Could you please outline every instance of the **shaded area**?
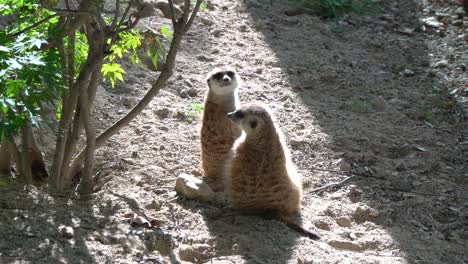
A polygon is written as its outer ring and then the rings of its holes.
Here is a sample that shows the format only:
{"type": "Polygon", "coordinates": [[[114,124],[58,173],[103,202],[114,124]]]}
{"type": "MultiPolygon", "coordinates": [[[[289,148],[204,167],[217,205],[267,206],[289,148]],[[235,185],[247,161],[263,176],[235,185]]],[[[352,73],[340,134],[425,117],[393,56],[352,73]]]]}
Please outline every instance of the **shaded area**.
{"type": "MultiPolygon", "coordinates": [[[[222,208],[216,204],[201,204],[197,202],[180,198],[177,203],[187,210],[192,212],[201,214],[206,225],[207,230],[210,234],[210,244],[214,244],[214,248],[211,248],[210,253],[202,255],[201,261],[210,261],[215,263],[218,261],[227,260],[236,263],[240,260],[235,257],[240,256],[245,263],[288,263],[291,258],[293,249],[297,243],[301,240],[300,235],[282,223],[274,220],[252,215],[245,215],[231,208],[222,208]]],[[[196,237],[199,231],[204,231],[203,227],[199,226],[200,230],[192,230],[189,236],[196,237]]],[[[302,224],[300,217],[293,218],[298,223],[302,224]]],[[[197,249],[196,242],[193,249],[197,249]]],[[[306,240],[309,238],[301,238],[306,240]]]]}
{"type": "MultiPolygon", "coordinates": [[[[313,16],[303,15],[288,17],[283,12],[289,9],[286,0],[272,4],[268,1],[245,1],[256,28],[262,32],[266,41],[275,54],[277,61],[271,60],[260,61],[256,72],[250,76],[260,79],[273,73],[277,86],[284,88],[284,98],[278,102],[286,112],[299,112],[303,119],[300,130],[290,142],[293,147],[293,153],[308,185],[318,186],[344,178],[341,173],[317,172],[311,167],[355,172],[368,177],[356,177],[351,182],[357,186],[344,186],[345,192],[357,192],[362,198],[359,204],[367,206],[379,213],[360,221],[357,209],[352,219],[356,225],[369,221],[385,228],[394,239],[393,245],[365,244],[364,238],[347,238],[348,246],[344,246],[329,239],[328,244],[337,249],[364,252],[369,249],[400,248],[403,252],[396,254],[411,262],[458,263],[463,262],[463,213],[468,201],[457,197],[467,197],[462,188],[466,170],[467,148],[460,143],[468,138],[466,123],[457,104],[442,87],[429,65],[432,61],[428,54],[424,34],[412,31],[409,35],[401,32],[408,28],[415,29],[419,23],[416,3],[412,1],[392,1],[386,3],[382,13],[363,17],[347,16],[337,20],[322,21],[313,16]],[[329,164],[312,164],[317,155],[328,155],[329,164]],[[319,130],[327,136],[326,141],[312,135],[319,130]],[[296,98],[300,99],[307,109],[294,102],[296,98]]],[[[332,189],[317,196],[311,194],[306,197],[304,212],[313,212],[312,205],[339,198],[342,203],[358,203],[332,189]]],[[[316,213],[331,216],[334,212],[323,211],[316,213]]],[[[265,56],[260,48],[251,52],[265,56]]],[[[270,98],[269,90],[265,90],[263,97],[270,98]]],[[[290,122],[283,122],[283,126],[292,125],[293,118],[290,122]]],[[[323,221],[316,218],[315,223],[320,226],[323,221]]]]}

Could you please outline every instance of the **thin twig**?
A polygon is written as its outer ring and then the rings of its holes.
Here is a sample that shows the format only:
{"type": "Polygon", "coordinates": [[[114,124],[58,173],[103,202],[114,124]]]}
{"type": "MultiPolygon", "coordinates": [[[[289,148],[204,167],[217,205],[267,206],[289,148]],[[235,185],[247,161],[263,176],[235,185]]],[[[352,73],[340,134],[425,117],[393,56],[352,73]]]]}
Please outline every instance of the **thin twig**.
{"type": "Polygon", "coordinates": [[[113,20],[112,21],[110,26],[109,27],[110,31],[113,31],[115,29],[119,14],[120,10],[120,0],[116,0],[116,8],[113,20]]]}
{"type": "Polygon", "coordinates": [[[458,199],[468,200],[468,197],[460,196],[455,196],[442,194],[432,193],[421,192],[417,191],[405,190],[397,188],[391,187],[381,187],[382,189],[396,191],[409,193],[426,196],[443,197],[458,199]]]}
{"type": "MultiPolygon", "coordinates": [[[[315,192],[328,188],[341,185],[348,181],[352,178],[356,176],[366,177],[370,178],[374,178],[382,180],[388,180],[388,179],[381,177],[364,174],[349,172],[327,169],[313,168],[312,166],[311,170],[331,172],[343,174],[349,174],[353,175],[349,177],[340,182],[336,183],[332,183],[318,188],[311,191],[309,192],[315,192]]],[[[406,190],[401,189],[392,187],[380,186],[381,189],[410,193],[418,195],[430,196],[439,197],[445,197],[449,198],[458,199],[468,200],[468,197],[461,196],[445,195],[446,194],[429,193],[416,191],[406,190]]]]}
{"type": "Polygon", "coordinates": [[[359,176],[370,178],[374,178],[384,180],[386,180],[386,178],[372,175],[362,173],[352,172],[343,171],[327,169],[324,169],[312,167],[308,169],[317,171],[332,172],[342,174],[347,174],[359,176]]]}
{"type": "Polygon", "coordinates": [[[194,9],[191,15],[189,20],[186,25],[186,29],[184,30],[188,31],[190,28],[198,12],[200,6],[202,2],[202,0],[197,0],[196,4],[195,5],[194,9]]]}
{"type": "Polygon", "coordinates": [[[316,192],[333,187],[340,187],[353,178],[357,176],[355,175],[351,176],[350,176],[339,182],[335,183],[331,183],[321,187],[314,189],[308,192],[311,193],[316,192]]]}
{"type": "Polygon", "coordinates": [[[59,15],[57,14],[53,14],[48,16],[47,17],[42,19],[27,27],[17,32],[10,35],[8,36],[12,37],[15,37],[25,32],[30,30],[30,29],[34,28],[47,21],[59,15]]]}
{"type": "Polygon", "coordinates": [[[171,14],[171,18],[173,26],[174,27],[175,27],[176,21],[175,14],[174,5],[172,0],[168,0],[170,10],[171,14]]]}

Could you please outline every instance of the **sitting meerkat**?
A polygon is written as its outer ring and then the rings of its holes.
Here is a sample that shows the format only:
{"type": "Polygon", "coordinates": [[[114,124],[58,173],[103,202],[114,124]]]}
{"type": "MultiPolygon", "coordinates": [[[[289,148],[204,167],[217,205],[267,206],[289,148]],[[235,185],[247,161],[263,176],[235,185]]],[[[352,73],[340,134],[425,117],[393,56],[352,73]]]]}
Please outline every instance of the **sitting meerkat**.
{"type": "Polygon", "coordinates": [[[228,117],[244,131],[241,137],[236,140],[226,164],[225,173],[226,192],[229,200],[233,207],[245,212],[270,215],[300,233],[314,239],[321,238],[318,233],[307,230],[284,216],[299,212],[302,198],[302,185],[301,180],[289,156],[289,152],[280,130],[275,124],[267,108],[260,104],[248,104],[228,114],[228,117]]]}
{"type": "Polygon", "coordinates": [[[208,89],[205,99],[201,130],[201,160],[206,182],[215,191],[223,191],[223,181],[224,165],[234,141],[241,135],[241,129],[229,120],[227,114],[233,111],[239,106],[238,89],[240,79],[234,70],[230,68],[219,68],[210,72],[207,77],[208,89]]]}

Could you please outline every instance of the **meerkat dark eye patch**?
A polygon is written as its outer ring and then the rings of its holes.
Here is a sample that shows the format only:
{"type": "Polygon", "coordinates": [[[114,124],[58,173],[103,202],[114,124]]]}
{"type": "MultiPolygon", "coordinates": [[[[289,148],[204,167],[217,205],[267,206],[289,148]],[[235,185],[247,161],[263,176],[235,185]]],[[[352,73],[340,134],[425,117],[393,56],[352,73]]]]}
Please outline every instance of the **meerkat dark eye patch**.
{"type": "Polygon", "coordinates": [[[223,78],[223,74],[224,73],[220,72],[215,74],[214,73],[213,78],[217,80],[221,80],[223,78]]]}
{"type": "Polygon", "coordinates": [[[227,71],[226,74],[231,78],[233,78],[235,74],[233,71],[227,71]]]}
{"type": "Polygon", "coordinates": [[[235,115],[237,119],[238,118],[240,119],[244,117],[244,113],[240,111],[236,111],[235,115]]]}
{"type": "Polygon", "coordinates": [[[257,121],[256,120],[252,120],[251,122],[250,120],[250,125],[252,129],[255,129],[257,126],[257,121]]]}

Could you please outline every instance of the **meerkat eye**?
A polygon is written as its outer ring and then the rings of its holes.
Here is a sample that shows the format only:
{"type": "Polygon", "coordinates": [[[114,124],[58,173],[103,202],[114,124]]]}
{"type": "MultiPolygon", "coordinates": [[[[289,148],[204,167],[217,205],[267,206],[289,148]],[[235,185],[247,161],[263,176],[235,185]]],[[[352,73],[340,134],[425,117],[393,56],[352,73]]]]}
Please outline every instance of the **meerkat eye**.
{"type": "Polygon", "coordinates": [[[235,116],[240,119],[244,117],[244,113],[242,111],[238,110],[237,112],[236,110],[235,116]]]}
{"type": "Polygon", "coordinates": [[[217,80],[221,80],[223,76],[223,73],[219,72],[220,73],[217,73],[212,77],[217,80]]]}
{"type": "Polygon", "coordinates": [[[256,120],[251,120],[250,123],[251,128],[254,129],[258,126],[256,125],[258,125],[256,120]]]}
{"type": "Polygon", "coordinates": [[[233,78],[235,74],[233,71],[227,71],[226,74],[231,78],[233,78]]]}

